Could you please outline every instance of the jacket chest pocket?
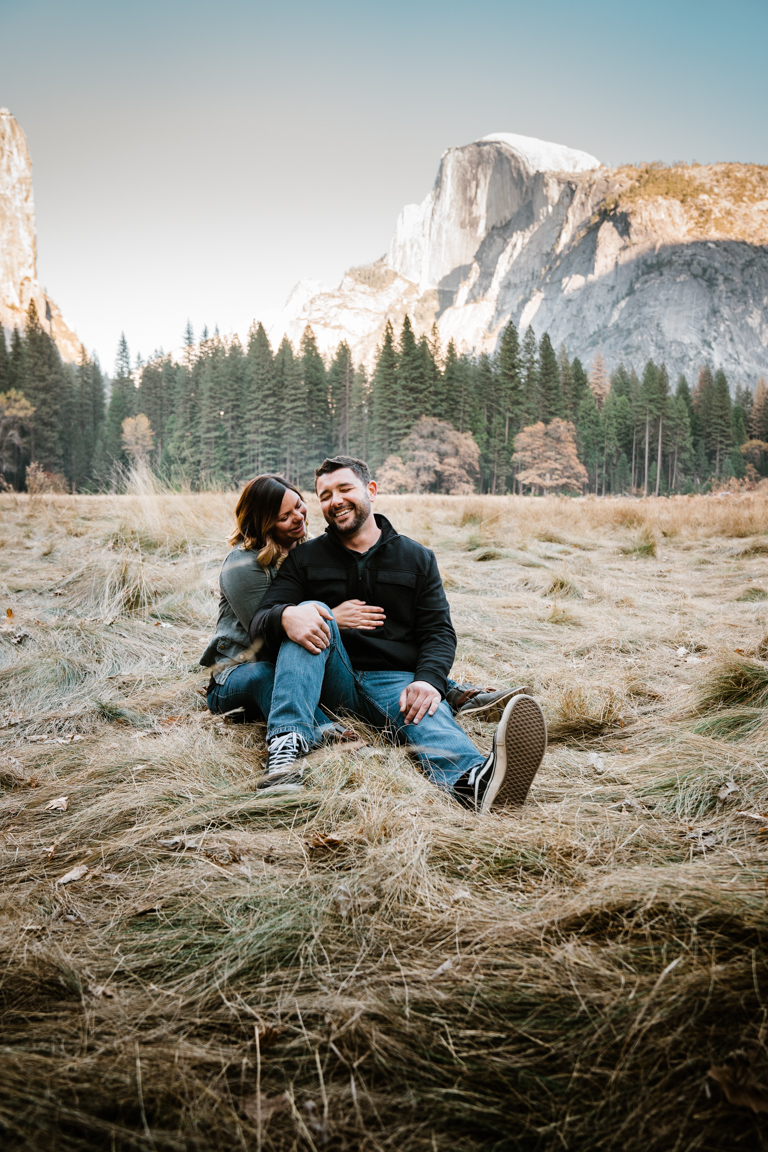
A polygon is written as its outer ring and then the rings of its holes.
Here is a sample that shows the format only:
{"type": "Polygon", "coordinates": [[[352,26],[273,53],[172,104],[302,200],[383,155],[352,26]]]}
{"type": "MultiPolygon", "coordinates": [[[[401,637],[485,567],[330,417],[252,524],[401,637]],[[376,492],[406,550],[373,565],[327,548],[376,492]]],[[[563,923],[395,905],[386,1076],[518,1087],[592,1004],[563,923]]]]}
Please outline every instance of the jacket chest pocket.
{"type": "Polygon", "coordinates": [[[371,572],[372,583],[374,588],[371,599],[375,603],[383,608],[388,616],[409,622],[413,620],[417,578],[416,572],[402,570],[387,570],[381,569],[376,572],[371,572]]]}
{"type": "Polygon", "coordinates": [[[306,569],[307,582],[311,590],[307,598],[320,600],[333,608],[348,598],[348,568],[315,567],[311,566],[306,569]]]}

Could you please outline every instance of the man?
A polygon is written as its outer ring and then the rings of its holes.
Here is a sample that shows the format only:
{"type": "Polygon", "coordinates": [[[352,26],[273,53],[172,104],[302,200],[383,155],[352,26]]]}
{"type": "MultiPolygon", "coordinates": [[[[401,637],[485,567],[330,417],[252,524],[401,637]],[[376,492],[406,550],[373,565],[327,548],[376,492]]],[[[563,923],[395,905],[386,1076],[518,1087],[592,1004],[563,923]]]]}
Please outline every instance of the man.
{"type": "Polygon", "coordinates": [[[366,464],[348,456],[326,459],[316,472],[316,490],[327,525],[326,533],[289,554],[250,625],[251,639],[264,639],[267,653],[279,651],[267,734],[268,766],[260,788],[301,786],[302,760],[313,743],[313,713],[319,701],[334,712],[348,712],[406,742],[419,758],[430,779],[462,804],[477,811],[523,803],[546,749],[546,727],[540,707],[529,695],[517,694],[506,704],[488,757],[484,757],[455,722],[445,701],[447,677],[455,657],[456,637],[434,554],[413,540],[399,535],[385,517],[372,513],[377,489],[366,464]],[[383,621],[372,627],[339,630],[330,610],[339,603],[356,598],[378,608],[383,621]]]}

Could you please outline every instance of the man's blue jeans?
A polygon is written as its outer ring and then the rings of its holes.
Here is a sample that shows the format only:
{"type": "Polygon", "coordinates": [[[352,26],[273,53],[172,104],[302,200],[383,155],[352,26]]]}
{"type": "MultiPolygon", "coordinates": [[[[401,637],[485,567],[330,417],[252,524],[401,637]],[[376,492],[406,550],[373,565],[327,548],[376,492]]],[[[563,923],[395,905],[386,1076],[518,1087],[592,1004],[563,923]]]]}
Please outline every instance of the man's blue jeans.
{"type": "MultiPolygon", "coordinates": [[[[272,702],[275,665],[268,662],[246,662],[234,668],[222,684],[213,684],[207,694],[207,703],[210,711],[217,714],[227,713],[243,708],[246,722],[268,718],[272,702]]],[[[310,743],[321,743],[323,734],[333,729],[333,722],[318,708],[314,709],[314,734],[310,743]]]]}
{"type": "Polygon", "coordinates": [[[266,739],[291,731],[300,732],[311,746],[317,743],[313,717],[319,701],[334,714],[350,713],[406,743],[417,754],[429,777],[438,787],[448,790],[466,773],[486,760],[454,720],[447,702],[442,700],[433,716],[426,715],[416,724],[405,724],[398,702],[401,691],[415,679],[413,673],[406,671],[357,671],[352,668],[335,620],[326,621],[332,634],[329,647],[316,654],[287,639],[282,643],[277,661],[266,739]]]}

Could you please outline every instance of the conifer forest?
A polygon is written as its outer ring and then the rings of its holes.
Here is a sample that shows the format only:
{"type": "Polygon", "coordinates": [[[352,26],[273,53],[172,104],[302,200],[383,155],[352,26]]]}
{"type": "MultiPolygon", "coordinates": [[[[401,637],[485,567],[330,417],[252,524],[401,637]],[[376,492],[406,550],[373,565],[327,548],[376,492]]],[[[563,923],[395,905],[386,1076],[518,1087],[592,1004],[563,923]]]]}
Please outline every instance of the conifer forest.
{"type": "Polygon", "coordinates": [[[46,476],[50,487],[76,492],[115,491],[130,464],[140,457],[170,486],[186,490],[231,489],[258,472],[276,471],[301,486],[311,484],[314,467],[326,454],[343,453],[366,458],[388,491],[479,492],[589,492],[599,495],[699,493],[733,479],[753,481],[768,473],[768,394],[764,378],[731,390],[723,370],[703,362],[695,379],[670,379],[664,364],[618,365],[609,372],[599,352],[587,365],[529,327],[521,333],[509,322],[495,355],[460,354],[452,342],[442,348],[436,329],[418,338],[407,315],[399,333],[388,323],[372,371],[355,364],[346,342],[324,359],[308,326],[297,349],[286,338],[273,350],[262,323],[253,324],[246,344],[203,331],[198,340],[188,324],[181,357],[157,353],[146,362],[133,361],[123,336],[111,379],[83,349],[78,364],[64,363],[31,303],[24,331],[14,330],[9,344],[0,339],[0,472],[7,488],[24,489],[28,476],[46,476]],[[455,450],[462,460],[442,469],[438,463],[455,450]],[[435,467],[424,466],[424,453],[434,449],[435,467]]]}

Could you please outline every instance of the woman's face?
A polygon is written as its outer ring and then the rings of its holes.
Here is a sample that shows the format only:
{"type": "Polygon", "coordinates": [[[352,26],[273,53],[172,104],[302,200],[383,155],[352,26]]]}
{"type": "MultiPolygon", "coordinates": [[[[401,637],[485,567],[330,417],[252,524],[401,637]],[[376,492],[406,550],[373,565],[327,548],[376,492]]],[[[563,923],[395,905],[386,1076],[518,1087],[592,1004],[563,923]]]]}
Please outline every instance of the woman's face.
{"type": "Polygon", "coordinates": [[[283,497],[276,522],[270,532],[271,536],[280,547],[287,551],[293,547],[306,536],[307,526],[307,507],[299,495],[288,488],[283,497]]]}

